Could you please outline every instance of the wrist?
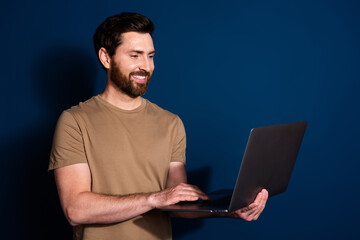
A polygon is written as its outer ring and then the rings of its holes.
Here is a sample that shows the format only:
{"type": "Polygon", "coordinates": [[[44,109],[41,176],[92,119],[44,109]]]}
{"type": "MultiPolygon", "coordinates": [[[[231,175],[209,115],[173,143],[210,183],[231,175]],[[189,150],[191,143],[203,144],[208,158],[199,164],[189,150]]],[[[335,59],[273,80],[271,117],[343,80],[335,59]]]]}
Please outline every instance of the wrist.
{"type": "Polygon", "coordinates": [[[151,209],[154,209],[158,207],[157,200],[157,192],[153,192],[148,194],[147,193],[146,200],[146,201],[151,209]]]}

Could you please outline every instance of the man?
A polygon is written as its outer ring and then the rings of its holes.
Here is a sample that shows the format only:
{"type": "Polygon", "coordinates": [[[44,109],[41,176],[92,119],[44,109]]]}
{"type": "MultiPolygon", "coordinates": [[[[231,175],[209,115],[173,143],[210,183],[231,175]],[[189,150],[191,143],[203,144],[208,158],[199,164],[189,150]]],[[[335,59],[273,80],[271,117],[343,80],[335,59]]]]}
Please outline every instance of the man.
{"type": "MultiPolygon", "coordinates": [[[[140,97],[146,92],[154,67],[153,59],[155,52],[151,35],[154,27],[149,19],[137,13],[124,13],[107,18],[97,29],[93,39],[96,53],[107,74],[107,82],[104,92],[63,112],[59,119],[55,132],[49,167],[54,173],[62,208],[70,224],[74,226],[74,239],[171,239],[171,227],[168,214],[155,209],[182,201],[207,200],[208,196],[195,186],[187,184],[185,168],[185,152],[186,140],[184,127],[179,117],[140,97]]],[[[223,216],[253,220],[257,219],[264,207],[268,196],[264,189],[252,204],[245,208],[223,216]]],[[[193,216],[184,214],[183,217],[208,217],[221,215],[199,215],[193,216]]]]}

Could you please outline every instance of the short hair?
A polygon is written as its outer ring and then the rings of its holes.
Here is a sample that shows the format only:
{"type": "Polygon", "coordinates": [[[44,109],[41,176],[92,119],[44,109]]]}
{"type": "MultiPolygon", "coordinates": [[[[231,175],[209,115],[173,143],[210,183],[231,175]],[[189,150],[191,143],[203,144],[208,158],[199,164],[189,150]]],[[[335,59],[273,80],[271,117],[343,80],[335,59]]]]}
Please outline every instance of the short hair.
{"type": "Polygon", "coordinates": [[[93,42],[95,51],[97,56],[100,48],[104,47],[111,58],[114,55],[117,47],[122,44],[122,33],[131,32],[148,33],[151,35],[154,29],[154,26],[150,19],[142,15],[137,13],[124,12],[119,14],[109,17],[102,23],[98,27],[93,37],[93,42]]]}

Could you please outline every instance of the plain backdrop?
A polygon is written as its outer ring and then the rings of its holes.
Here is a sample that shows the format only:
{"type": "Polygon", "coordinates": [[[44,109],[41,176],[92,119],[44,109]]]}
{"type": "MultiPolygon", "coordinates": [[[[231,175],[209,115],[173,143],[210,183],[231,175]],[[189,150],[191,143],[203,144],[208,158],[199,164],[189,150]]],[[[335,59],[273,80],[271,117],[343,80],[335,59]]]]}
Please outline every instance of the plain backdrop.
{"type": "Polygon", "coordinates": [[[360,1],[241,1],[119,1],[111,0],[65,1],[13,1],[1,3],[0,14],[1,31],[0,44],[1,48],[0,69],[1,134],[0,139],[1,229],[2,239],[71,239],[71,229],[61,210],[52,174],[46,171],[54,128],[61,111],[102,91],[106,78],[93,50],[92,36],[97,26],[107,17],[124,11],[139,12],[149,17],[155,24],[154,41],[156,50],[154,74],[145,98],[180,116],[187,130],[187,167],[190,183],[196,184],[208,192],[221,187],[233,188],[249,132],[252,127],[307,120],[308,126],[287,192],[270,199],[260,219],[255,222],[227,219],[173,219],[173,239],[357,239],[360,189],[359,171],[360,163],[359,153],[360,115],[359,105],[360,75],[360,1]]]}

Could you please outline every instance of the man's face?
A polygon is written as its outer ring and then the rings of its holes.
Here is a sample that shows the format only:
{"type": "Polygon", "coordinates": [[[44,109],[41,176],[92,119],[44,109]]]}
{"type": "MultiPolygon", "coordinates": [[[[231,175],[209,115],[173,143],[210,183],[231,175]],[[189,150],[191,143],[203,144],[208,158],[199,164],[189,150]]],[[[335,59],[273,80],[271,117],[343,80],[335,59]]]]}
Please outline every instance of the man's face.
{"type": "Polygon", "coordinates": [[[151,36],[147,33],[128,32],[122,34],[122,44],[117,47],[115,54],[111,57],[110,72],[110,80],[124,93],[133,98],[143,95],[145,93],[154,69],[154,64],[153,59],[155,52],[151,36]]]}

